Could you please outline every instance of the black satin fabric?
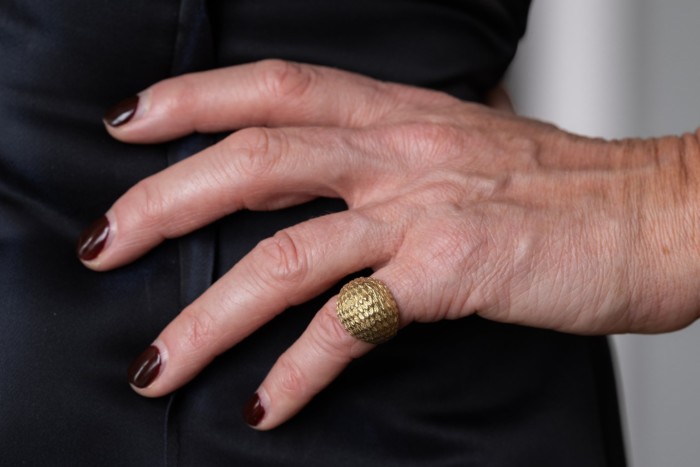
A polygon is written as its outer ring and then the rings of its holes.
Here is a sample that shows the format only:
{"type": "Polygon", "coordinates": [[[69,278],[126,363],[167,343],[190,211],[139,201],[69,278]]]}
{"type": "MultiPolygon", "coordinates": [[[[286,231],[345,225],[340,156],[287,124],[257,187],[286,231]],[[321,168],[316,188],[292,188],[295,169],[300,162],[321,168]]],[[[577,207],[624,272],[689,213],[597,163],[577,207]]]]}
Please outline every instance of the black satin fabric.
{"type": "Polygon", "coordinates": [[[493,323],[477,318],[408,327],[398,337],[355,362],[299,415],[273,432],[259,433],[244,425],[239,412],[279,354],[294,341],[329,294],[285,313],[215,361],[190,384],[164,399],[145,399],[130,391],[125,376],[127,365],[181,309],[264,238],[289,225],[342,208],[340,201],[326,199],[274,213],[240,212],[183,239],[167,242],[129,266],[107,273],[89,272],[73,256],[78,233],[131,185],[212,143],[213,136],[198,135],[168,144],[146,146],[124,145],[109,138],[102,127],[101,114],[112,104],[167,76],[273,57],[340,67],[382,79],[441,89],[467,100],[477,100],[501,78],[523,33],[529,0],[360,0],[346,3],[323,0],[204,1],[200,0],[4,0],[0,4],[0,334],[0,465],[114,466],[623,466],[624,460],[614,382],[606,339],[575,336],[493,323]]]}

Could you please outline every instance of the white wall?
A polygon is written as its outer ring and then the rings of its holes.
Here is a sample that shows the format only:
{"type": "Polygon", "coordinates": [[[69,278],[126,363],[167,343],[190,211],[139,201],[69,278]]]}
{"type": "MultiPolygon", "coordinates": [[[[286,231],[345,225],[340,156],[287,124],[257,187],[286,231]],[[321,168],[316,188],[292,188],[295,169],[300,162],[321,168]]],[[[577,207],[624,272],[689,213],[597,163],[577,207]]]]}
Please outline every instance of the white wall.
{"type": "MultiPolygon", "coordinates": [[[[529,29],[507,82],[519,113],[548,120],[576,133],[613,138],[632,136],[651,136],[688,131],[700,126],[700,13],[700,0],[534,0],[529,29]]],[[[700,460],[700,323],[682,331],[662,336],[616,336],[615,341],[619,361],[630,461],[633,467],[699,467],[700,460]]]]}

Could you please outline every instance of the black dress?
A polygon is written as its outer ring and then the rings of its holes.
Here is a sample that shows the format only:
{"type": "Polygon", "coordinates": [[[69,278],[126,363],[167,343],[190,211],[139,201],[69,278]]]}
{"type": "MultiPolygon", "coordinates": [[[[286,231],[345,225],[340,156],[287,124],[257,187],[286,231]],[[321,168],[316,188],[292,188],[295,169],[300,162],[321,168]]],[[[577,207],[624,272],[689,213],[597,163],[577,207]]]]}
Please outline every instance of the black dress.
{"type": "Polygon", "coordinates": [[[467,100],[477,100],[501,78],[523,33],[529,0],[355,0],[347,3],[324,0],[3,0],[0,4],[0,418],[0,465],[117,466],[538,466],[620,466],[625,464],[607,339],[582,337],[493,323],[477,318],[410,327],[357,362],[295,418],[272,432],[259,433],[245,426],[239,412],[279,354],[298,336],[327,296],[289,311],[214,362],[190,384],[170,396],[154,400],[138,396],[126,385],[126,366],[180,310],[261,240],[288,225],[344,207],[338,200],[322,200],[274,213],[240,212],[183,239],[166,243],[132,265],[107,273],[92,273],[75,260],[74,247],[79,232],[132,184],[211,143],[217,136],[192,136],[170,144],[146,146],[124,145],[108,137],[101,124],[102,112],[116,102],[167,76],[273,57],[340,67],[381,79],[440,89],[467,100]]]}

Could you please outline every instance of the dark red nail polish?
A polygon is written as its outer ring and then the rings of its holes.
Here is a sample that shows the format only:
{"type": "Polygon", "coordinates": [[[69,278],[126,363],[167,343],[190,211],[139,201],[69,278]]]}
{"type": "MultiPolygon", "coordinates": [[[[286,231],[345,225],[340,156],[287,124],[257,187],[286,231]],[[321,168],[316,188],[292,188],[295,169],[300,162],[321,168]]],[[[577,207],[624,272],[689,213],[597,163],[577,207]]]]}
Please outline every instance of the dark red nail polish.
{"type": "Polygon", "coordinates": [[[100,254],[104,247],[108,238],[110,230],[110,225],[108,220],[104,215],[82,232],[79,238],[77,248],[77,254],[80,259],[86,261],[93,260],[100,254]]]}
{"type": "Polygon", "coordinates": [[[161,365],[161,356],[158,348],[154,346],[150,346],[140,355],[133,361],[128,370],[128,379],[131,384],[138,388],[144,388],[150,385],[158,376],[161,365]]]}
{"type": "Polygon", "coordinates": [[[136,112],[139,101],[139,96],[138,95],[125,99],[118,103],[106,112],[103,118],[107,124],[113,127],[117,127],[126,124],[132,119],[136,112]]]}
{"type": "Polygon", "coordinates": [[[265,416],[265,410],[261,403],[260,398],[256,392],[249,400],[245,405],[243,409],[243,417],[247,424],[254,427],[258,425],[265,416]]]}

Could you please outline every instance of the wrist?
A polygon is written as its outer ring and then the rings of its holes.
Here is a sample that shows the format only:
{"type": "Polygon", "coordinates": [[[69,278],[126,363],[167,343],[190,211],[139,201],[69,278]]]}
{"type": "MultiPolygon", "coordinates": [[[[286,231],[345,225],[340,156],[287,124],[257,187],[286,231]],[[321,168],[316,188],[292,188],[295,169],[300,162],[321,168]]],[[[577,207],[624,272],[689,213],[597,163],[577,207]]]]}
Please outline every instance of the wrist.
{"type": "Polygon", "coordinates": [[[681,136],[665,137],[636,142],[636,150],[646,162],[636,177],[638,186],[636,202],[634,196],[632,208],[637,213],[640,242],[634,263],[637,270],[634,277],[641,282],[636,286],[640,296],[640,302],[635,304],[643,318],[635,324],[640,332],[662,332],[682,328],[700,317],[700,215],[700,145],[697,132],[681,136]]]}

